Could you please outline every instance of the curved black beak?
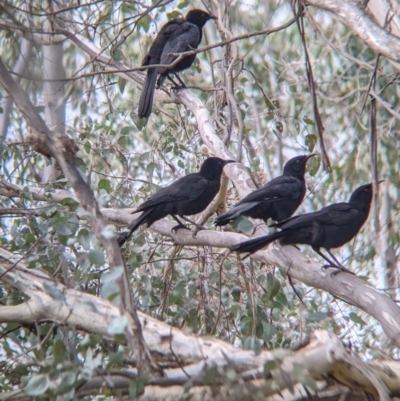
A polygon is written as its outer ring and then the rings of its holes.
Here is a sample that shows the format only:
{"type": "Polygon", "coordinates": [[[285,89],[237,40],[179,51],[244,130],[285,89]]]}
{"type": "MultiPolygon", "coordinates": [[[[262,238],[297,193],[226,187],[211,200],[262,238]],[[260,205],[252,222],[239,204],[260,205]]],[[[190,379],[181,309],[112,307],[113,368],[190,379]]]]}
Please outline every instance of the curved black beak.
{"type": "Polygon", "coordinates": [[[233,160],[224,160],[224,165],[231,163],[237,163],[237,161],[233,160]]]}
{"type": "Polygon", "coordinates": [[[382,179],[384,180],[379,180],[378,183],[379,184],[386,181],[387,180],[382,179]]]}
{"type": "Polygon", "coordinates": [[[313,153],[307,156],[307,160],[314,156],[318,156],[318,154],[317,153],[313,153]]]}

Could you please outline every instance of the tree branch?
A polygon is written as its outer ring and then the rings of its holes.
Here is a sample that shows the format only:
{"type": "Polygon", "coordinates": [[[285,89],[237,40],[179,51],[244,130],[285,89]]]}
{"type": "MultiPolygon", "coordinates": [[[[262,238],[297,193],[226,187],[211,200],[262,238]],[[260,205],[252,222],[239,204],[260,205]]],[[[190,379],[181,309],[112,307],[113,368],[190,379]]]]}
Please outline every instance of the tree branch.
{"type": "MultiPolygon", "coordinates": [[[[151,352],[163,356],[167,367],[164,371],[166,380],[161,383],[159,379],[151,379],[146,385],[144,396],[152,394],[156,391],[159,399],[168,399],[167,394],[178,383],[187,383],[189,374],[193,381],[195,399],[200,399],[196,387],[203,387],[205,373],[213,366],[233,366],[239,378],[233,388],[240,394],[247,388],[242,384],[248,382],[257,388],[262,388],[264,396],[275,394],[298,383],[299,375],[294,373],[299,365],[304,369],[303,377],[319,378],[329,375],[339,382],[374,393],[379,392],[382,400],[387,401],[387,389],[393,392],[400,391],[400,363],[396,361],[379,361],[366,364],[351,354],[334,334],[326,331],[316,331],[307,345],[295,351],[285,350],[278,352],[263,351],[257,355],[214,338],[205,338],[188,334],[144,314],[138,312],[143,331],[144,338],[151,352]],[[270,371],[264,371],[265,362],[273,362],[274,366],[270,371]],[[180,366],[175,368],[177,356],[180,361],[180,366]],[[159,396],[165,392],[166,398],[159,396]]],[[[20,305],[0,307],[0,322],[30,323],[51,320],[78,329],[100,334],[111,339],[107,330],[112,320],[120,316],[119,310],[109,302],[92,295],[67,288],[39,269],[28,269],[26,264],[20,257],[0,248],[0,275],[3,282],[21,291],[30,300],[20,305]]],[[[220,386],[220,394],[228,394],[233,385],[225,383],[222,375],[216,377],[216,383],[220,386]]],[[[102,386],[113,383],[113,376],[118,376],[118,372],[108,372],[103,377],[102,386]]],[[[134,378],[137,373],[136,369],[119,372],[119,376],[134,378]]],[[[85,390],[93,394],[98,393],[98,386],[89,381],[85,390]]],[[[179,390],[181,395],[186,390],[180,385],[179,390]]],[[[203,399],[212,399],[210,395],[203,399]]],[[[124,383],[129,387],[129,380],[124,383]]]]}
{"type": "MultiPolygon", "coordinates": [[[[294,247],[288,246],[281,248],[271,246],[266,250],[260,251],[250,256],[254,259],[277,267],[286,273],[290,270],[291,277],[309,286],[321,289],[361,309],[375,318],[382,326],[385,333],[395,344],[400,345],[400,308],[386,295],[370,286],[364,281],[355,276],[344,273],[340,273],[330,278],[330,271],[322,270],[322,265],[310,259],[294,247]]],[[[164,219],[156,222],[151,226],[152,230],[173,240],[176,244],[184,246],[211,246],[221,248],[230,248],[234,245],[249,238],[239,233],[204,230],[198,232],[194,239],[191,231],[182,230],[172,233],[171,229],[175,224],[171,221],[164,219]]],[[[136,216],[131,214],[132,209],[101,209],[102,214],[115,224],[129,224],[136,216]]],[[[56,191],[49,194],[38,188],[30,187],[29,190],[35,200],[47,201],[50,194],[54,201],[58,202],[67,197],[73,198],[72,194],[65,191],[56,191]]],[[[16,185],[13,191],[4,188],[4,183],[0,183],[0,195],[9,196],[20,196],[16,185]]]]}
{"type": "Polygon", "coordinates": [[[48,152],[51,156],[55,157],[69,183],[74,190],[75,195],[82,208],[87,212],[87,218],[95,235],[102,244],[106,252],[111,270],[123,267],[123,272],[118,280],[121,297],[121,314],[126,316],[131,323],[128,327],[134,332],[126,332],[130,351],[140,367],[145,371],[155,371],[156,367],[149,354],[141,334],[140,323],[134,307],[127,270],[115,237],[106,236],[107,226],[89,186],[85,182],[80,173],[73,163],[73,157],[77,149],[76,144],[65,135],[53,132],[48,128],[42,118],[37,113],[29,98],[18,83],[13,80],[6,67],[0,57],[0,83],[12,98],[16,106],[24,116],[28,125],[45,141],[48,152]]]}
{"type": "Polygon", "coordinates": [[[303,2],[307,5],[316,7],[331,12],[357,36],[368,46],[375,52],[380,54],[394,61],[400,62],[400,39],[381,27],[367,14],[362,6],[362,3],[355,0],[306,0],[303,2]]]}

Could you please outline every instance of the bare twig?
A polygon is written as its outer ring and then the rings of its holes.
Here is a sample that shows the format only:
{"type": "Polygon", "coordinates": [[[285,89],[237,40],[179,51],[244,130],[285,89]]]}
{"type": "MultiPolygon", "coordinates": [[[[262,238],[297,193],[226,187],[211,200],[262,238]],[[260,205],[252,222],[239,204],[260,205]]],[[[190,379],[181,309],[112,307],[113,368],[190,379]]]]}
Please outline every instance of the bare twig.
{"type": "MultiPolygon", "coordinates": [[[[328,155],[325,148],[323,136],[325,129],[323,125],[319,111],[316,93],[315,82],[311,63],[308,52],[307,47],[305,36],[304,23],[304,19],[302,15],[297,20],[297,24],[299,32],[300,33],[304,50],[306,70],[307,78],[311,95],[313,107],[314,116],[316,124],[319,141],[320,148],[324,169],[328,172],[332,171],[328,155]]],[[[303,6],[300,1],[295,2],[299,8],[296,15],[301,15],[301,12],[300,12],[303,6]]]]}

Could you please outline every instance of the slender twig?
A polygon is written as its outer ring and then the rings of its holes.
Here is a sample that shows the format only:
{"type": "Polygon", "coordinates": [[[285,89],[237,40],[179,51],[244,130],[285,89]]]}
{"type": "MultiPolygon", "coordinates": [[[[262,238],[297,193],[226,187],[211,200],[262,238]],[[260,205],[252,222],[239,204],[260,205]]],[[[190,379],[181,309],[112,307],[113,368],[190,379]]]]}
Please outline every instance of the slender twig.
{"type": "MultiPolygon", "coordinates": [[[[374,197],[374,222],[376,234],[380,231],[379,210],[379,194],[378,171],[378,150],[377,127],[377,114],[376,99],[373,97],[371,97],[370,118],[370,154],[372,169],[373,199],[374,197]]],[[[375,91],[376,83],[376,72],[378,69],[380,56],[378,53],[375,69],[371,79],[371,86],[375,91]]]]}
{"type": "Polygon", "coordinates": [[[298,28],[301,38],[303,46],[305,58],[306,73],[312,100],[314,116],[316,124],[319,140],[320,148],[324,169],[328,172],[332,171],[328,155],[325,148],[323,136],[325,129],[323,125],[319,111],[317,99],[316,92],[315,82],[313,74],[312,65],[309,56],[305,37],[304,20],[302,13],[303,6],[299,0],[296,4],[298,8],[297,14],[294,10],[295,15],[302,15],[298,18],[296,18],[298,28]]]}

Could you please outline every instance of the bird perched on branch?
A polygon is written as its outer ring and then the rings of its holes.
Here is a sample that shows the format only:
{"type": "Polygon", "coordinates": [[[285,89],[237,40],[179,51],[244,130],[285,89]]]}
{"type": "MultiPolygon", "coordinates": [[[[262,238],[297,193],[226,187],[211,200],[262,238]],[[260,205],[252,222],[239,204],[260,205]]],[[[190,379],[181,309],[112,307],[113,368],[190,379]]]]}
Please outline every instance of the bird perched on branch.
{"type": "Polygon", "coordinates": [[[128,232],[124,232],[119,236],[118,242],[121,247],[138,227],[146,223],[149,227],[156,221],[170,215],[179,223],[172,230],[174,231],[180,228],[188,229],[178,218],[178,216],[187,221],[195,225],[199,229],[203,228],[185,216],[194,215],[203,211],[211,202],[220,189],[220,181],[223,169],[226,164],[236,162],[233,160],[223,160],[217,157],[210,157],[203,162],[199,172],[186,175],[168,186],[161,189],[147,200],[132,213],[143,212],[139,217],[128,226],[128,232]]]}
{"type": "Polygon", "coordinates": [[[238,252],[244,252],[253,253],[276,240],[282,245],[306,244],[311,245],[312,249],[328,262],[324,267],[334,267],[341,271],[350,271],[344,268],[331,252],[330,249],[340,247],[355,237],[367,219],[369,212],[373,193],[372,184],[367,184],[357,188],[352,194],[348,203],[344,202],[336,203],[323,208],[316,212],[293,217],[270,226],[281,228],[281,231],[268,235],[263,236],[243,242],[232,247],[231,249],[238,252]],[[324,248],[333,260],[330,259],[321,252],[319,248],[324,248]]]}
{"type": "MultiPolygon", "coordinates": [[[[206,22],[211,19],[217,19],[203,10],[195,9],[188,12],[185,18],[171,20],[163,26],[152,44],[142,63],[142,66],[154,65],[159,64],[166,65],[170,64],[176,60],[177,56],[171,54],[181,53],[192,50],[197,48],[202,39],[202,29],[206,22]]],[[[158,74],[160,75],[157,84],[158,88],[168,76],[174,82],[170,75],[171,74],[175,75],[183,86],[185,85],[176,74],[190,67],[196,58],[196,54],[184,58],[171,68],[153,68],[147,70],[147,76],[143,86],[139,102],[138,115],[141,118],[148,118],[151,114],[155,87],[158,74]]]]}
{"type": "Polygon", "coordinates": [[[252,192],[241,200],[230,210],[218,216],[213,223],[217,226],[222,226],[227,224],[240,216],[245,216],[262,219],[266,221],[270,218],[275,221],[280,221],[289,218],[297,209],[303,200],[306,191],[305,180],[304,178],[307,160],[315,155],[313,154],[293,157],[284,165],[283,175],[275,178],[262,187],[252,192]]]}

